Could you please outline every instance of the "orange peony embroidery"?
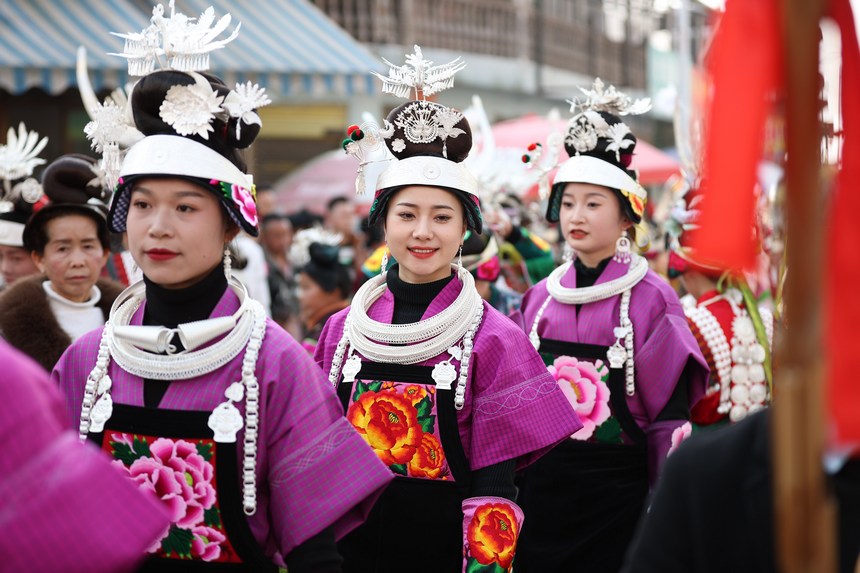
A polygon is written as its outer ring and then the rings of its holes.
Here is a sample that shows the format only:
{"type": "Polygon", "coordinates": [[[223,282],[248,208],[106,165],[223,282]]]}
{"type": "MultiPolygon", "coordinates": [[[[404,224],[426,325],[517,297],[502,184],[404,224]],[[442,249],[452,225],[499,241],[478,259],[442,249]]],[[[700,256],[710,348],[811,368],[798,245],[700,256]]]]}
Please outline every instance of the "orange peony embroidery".
{"type": "Polygon", "coordinates": [[[349,408],[347,418],[387,466],[406,463],[412,458],[421,442],[422,428],[418,423],[416,409],[406,397],[392,392],[377,392],[369,391],[364,393],[349,408]]]}
{"type": "Polygon", "coordinates": [[[444,474],[448,473],[445,455],[440,443],[434,435],[430,433],[424,433],[419,447],[415,454],[408,464],[409,477],[422,477],[432,479],[440,478],[445,479],[444,474]]]}
{"type": "Polygon", "coordinates": [[[417,405],[428,393],[422,385],[413,384],[413,385],[406,386],[403,390],[403,394],[413,405],[417,405]]]}
{"type": "Polygon", "coordinates": [[[511,507],[506,504],[498,503],[488,503],[477,508],[468,527],[467,536],[469,553],[475,560],[484,565],[496,563],[505,570],[509,568],[514,557],[518,533],[518,526],[515,513],[511,507]]]}

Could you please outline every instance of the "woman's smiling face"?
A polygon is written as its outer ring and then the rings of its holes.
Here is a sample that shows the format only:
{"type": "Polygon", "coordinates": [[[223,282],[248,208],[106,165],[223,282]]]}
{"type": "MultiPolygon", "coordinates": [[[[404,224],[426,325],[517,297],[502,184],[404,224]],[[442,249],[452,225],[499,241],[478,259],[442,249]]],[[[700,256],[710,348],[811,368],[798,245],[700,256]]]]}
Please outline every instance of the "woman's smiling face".
{"type": "Polygon", "coordinates": [[[402,280],[411,283],[425,283],[443,279],[451,274],[450,265],[457,254],[466,231],[464,208],[459,198],[452,192],[441,188],[424,186],[408,186],[396,192],[389,201],[385,221],[385,235],[389,250],[399,264],[399,275],[402,280]]]}

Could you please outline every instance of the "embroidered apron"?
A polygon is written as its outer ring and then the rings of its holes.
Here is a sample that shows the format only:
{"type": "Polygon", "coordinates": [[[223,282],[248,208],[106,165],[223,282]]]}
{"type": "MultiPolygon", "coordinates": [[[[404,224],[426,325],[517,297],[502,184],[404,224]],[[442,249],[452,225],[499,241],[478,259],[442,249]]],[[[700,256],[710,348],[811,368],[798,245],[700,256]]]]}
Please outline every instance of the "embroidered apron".
{"type": "Polygon", "coordinates": [[[132,480],[144,487],[152,487],[173,514],[172,523],[150,550],[151,555],[138,571],[144,572],[277,572],[278,568],[265,555],[253,536],[243,511],[236,443],[215,443],[207,423],[211,412],[172,410],[137,407],[114,403],[112,415],[102,433],[89,433],[89,438],[125,467],[132,480]]]}
{"type": "Polygon", "coordinates": [[[387,488],[375,505],[365,523],[339,542],[338,547],[344,559],[343,573],[374,573],[412,571],[461,571],[463,555],[461,502],[467,497],[471,475],[459,435],[454,402],[454,389],[438,388],[432,376],[433,367],[363,362],[354,382],[340,382],[338,392],[350,422],[397,477],[387,488]]]}
{"type": "Polygon", "coordinates": [[[605,363],[608,347],[541,338],[539,350],[546,364],[557,369],[556,377],[569,399],[594,405],[594,409],[579,416],[587,426],[560,444],[528,468],[520,477],[519,504],[526,516],[514,564],[516,573],[547,573],[564,571],[613,572],[620,569],[648,493],[648,476],[645,434],[635,421],[627,406],[624,380],[625,368],[610,369],[605,363]]]}

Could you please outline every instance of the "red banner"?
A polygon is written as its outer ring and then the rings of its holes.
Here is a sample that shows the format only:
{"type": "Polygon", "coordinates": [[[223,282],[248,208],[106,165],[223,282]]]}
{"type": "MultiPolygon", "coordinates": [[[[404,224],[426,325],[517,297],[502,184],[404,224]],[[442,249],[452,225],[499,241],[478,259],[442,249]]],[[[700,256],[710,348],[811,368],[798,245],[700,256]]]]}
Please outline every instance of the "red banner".
{"type": "Polygon", "coordinates": [[[857,291],[860,286],[860,201],[860,147],[857,140],[860,135],[860,50],[849,0],[830,0],[830,14],[840,27],[842,52],[842,88],[841,99],[844,141],[836,189],[831,198],[828,221],[825,287],[825,339],[827,358],[827,396],[837,442],[860,444],[860,325],[860,296],[857,291]]]}
{"type": "Polygon", "coordinates": [[[765,125],[773,92],[782,84],[782,52],[780,34],[780,14],[776,0],[728,0],[713,42],[709,59],[712,83],[714,91],[707,123],[707,137],[705,146],[703,191],[705,195],[700,222],[701,228],[692,236],[692,245],[701,259],[720,267],[738,270],[751,268],[755,262],[756,247],[753,238],[755,197],[753,192],[757,177],[757,168],[762,155],[765,125]]]}

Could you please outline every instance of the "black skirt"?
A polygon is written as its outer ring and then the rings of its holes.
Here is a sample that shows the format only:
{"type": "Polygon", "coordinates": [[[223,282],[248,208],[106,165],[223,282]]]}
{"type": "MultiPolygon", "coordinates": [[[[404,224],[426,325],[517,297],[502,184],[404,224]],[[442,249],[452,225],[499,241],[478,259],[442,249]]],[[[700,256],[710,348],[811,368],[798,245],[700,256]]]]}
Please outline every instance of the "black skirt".
{"type": "Polygon", "coordinates": [[[526,516],[514,564],[515,573],[543,573],[564,572],[611,573],[620,569],[648,494],[647,456],[645,446],[590,443],[567,439],[523,472],[520,478],[520,495],[518,501],[526,516]]]}

